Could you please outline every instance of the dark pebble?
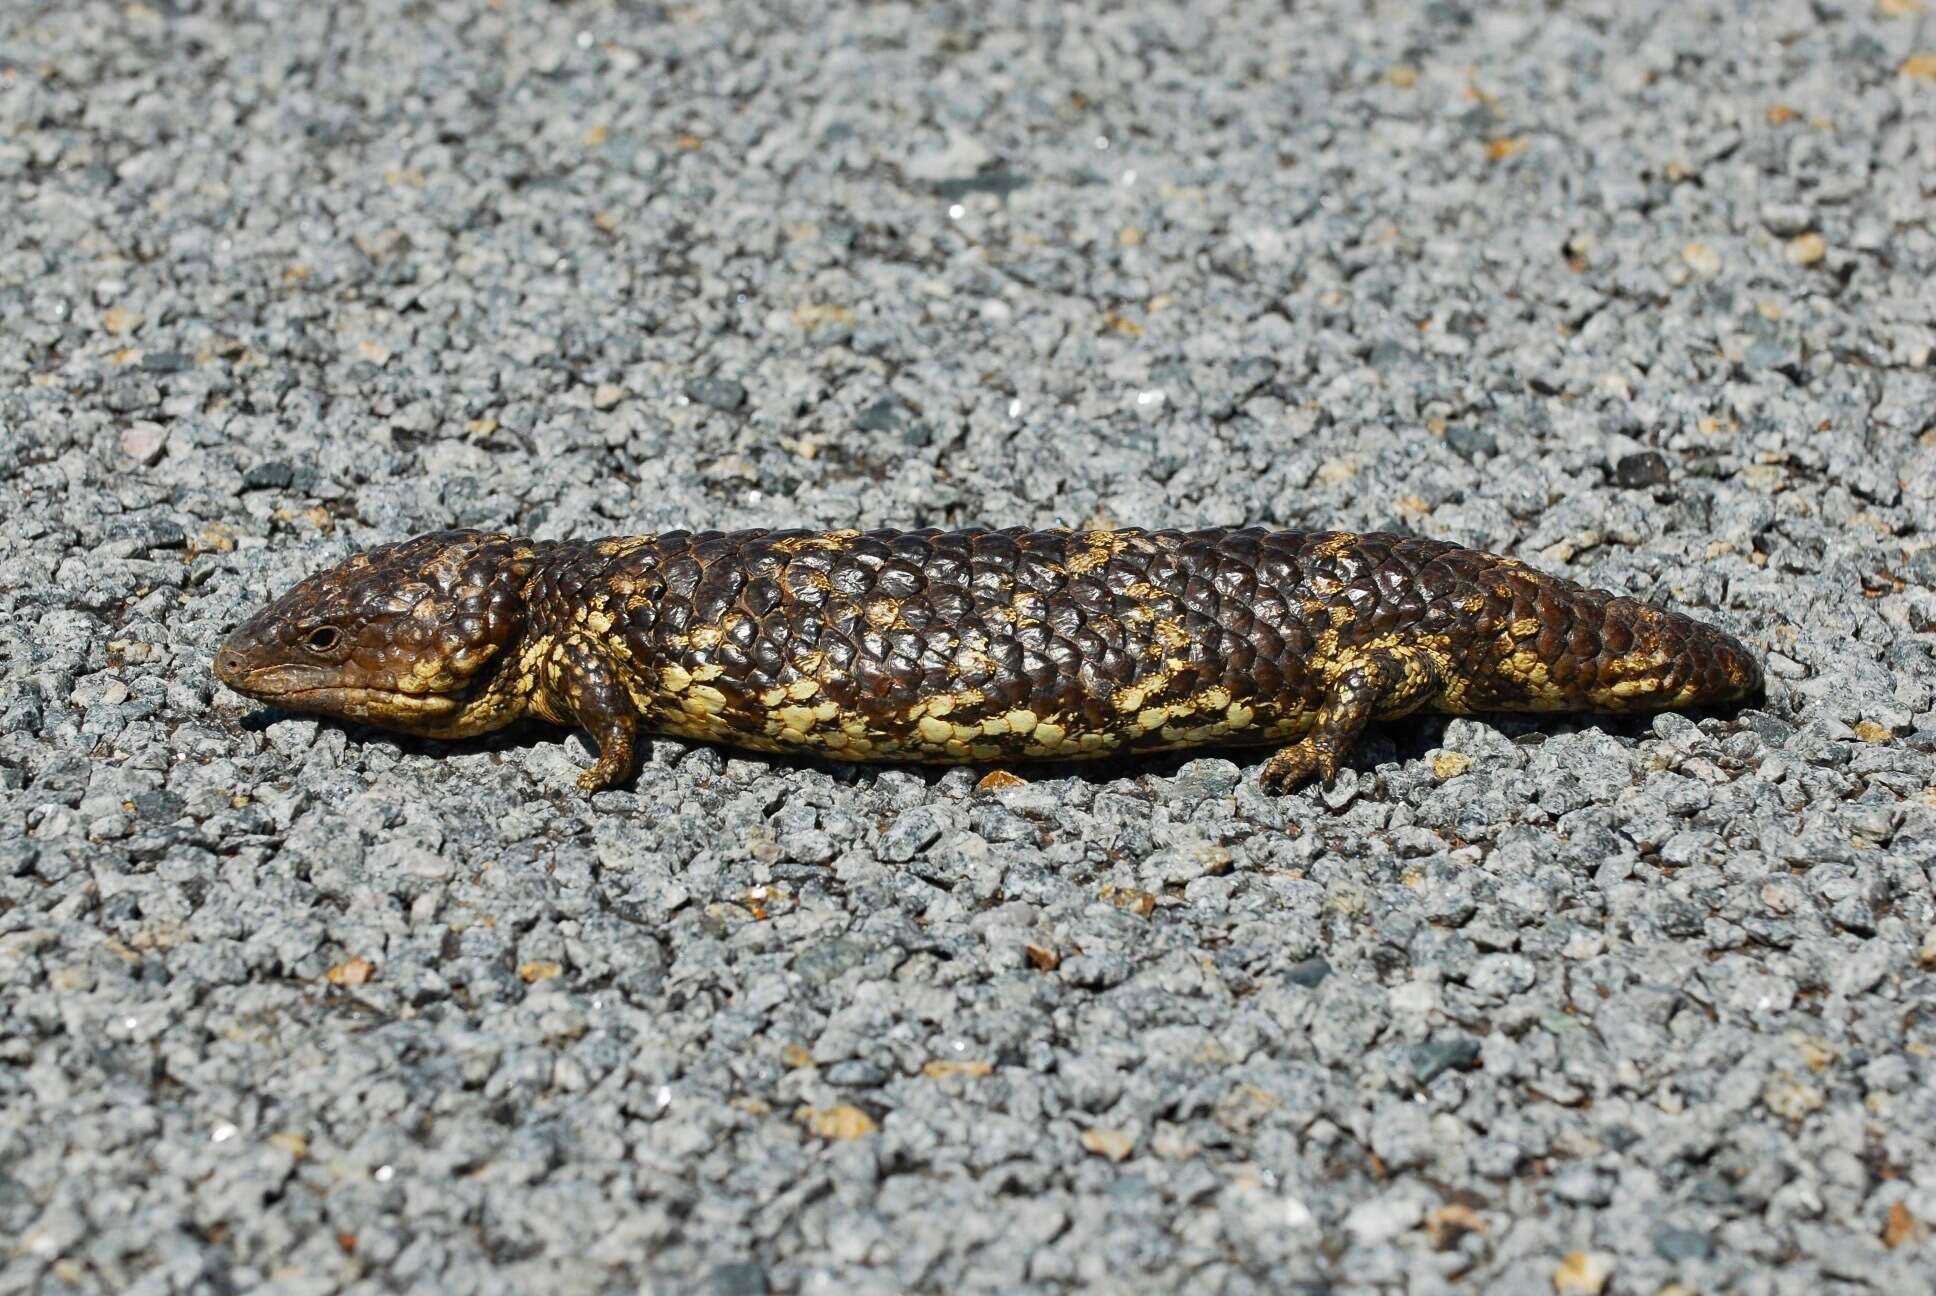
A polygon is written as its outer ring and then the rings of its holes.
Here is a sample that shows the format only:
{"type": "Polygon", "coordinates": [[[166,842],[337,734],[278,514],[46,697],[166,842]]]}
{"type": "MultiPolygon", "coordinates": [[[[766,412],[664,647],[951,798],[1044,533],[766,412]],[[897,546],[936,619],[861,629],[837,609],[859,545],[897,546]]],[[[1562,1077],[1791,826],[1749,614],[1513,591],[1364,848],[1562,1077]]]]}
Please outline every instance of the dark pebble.
{"type": "Polygon", "coordinates": [[[185,807],[186,802],[180,795],[164,790],[153,790],[137,793],[130,799],[138,814],[144,819],[161,820],[171,820],[179,816],[185,807]]]}
{"type": "Polygon", "coordinates": [[[1388,340],[1379,343],[1373,347],[1369,357],[1371,367],[1381,372],[1393,369],[1405,368],[1416,364],[1417,356],[1415,352],[1395,341],[1388,340]]]}
{"type": "Polygon", "coordinates": [[[1714,1253],[1713,1241],[1708,1234],[1696,1231],[1672,1228],[1661,1228],[1653,1234],[1652,1241],[1655,1252],[1670,1263],[1690,1260],[1703,1261],[1711,1258],[1714,1253]]]}
{"type": "Polygon", "coordinates": [[[716,1296],[767,1296],[771,1288],[765,1266],[756,1262],[736,1262],[717,1266],[711,1272],[711,1288],[716,1296]]]}
{"type": "Polygon", "coordinates": [[[183,548],[186,544],[186,532],[180,524],[169,519],[149,517],[130,520],[114,528],[112,535],[118,539],[132,539],[145,549],[183,548]]]}
{"type": "Polygon", "coordinates": [[[38,860],[40,852],[38,845],[30,841],[16,838],[10,841],[0,842],[0,876],[26,876],[32,872],[38,860]]]}
{"type": "Polygon", "coordinates": [[[1662,456],[1655,451],[1645,451],[1623,456],[1617,463],[1615,469],[1615,479],[1620,486],[1631,489],[1655,486],[1666,483],[1669,479],[1668,467],[1662,456]]]}
{"type": "Polygon", "coordinates": [[[1026,175],[1004,171],[992,171],[974,176],[943,179],[935,183],[934,190],[939,197],[950,200],[974,194],[989,193],[1003,196],[1026,187],[1031,182],[1026,175]]]}
{"type": "Polygon", "coordinates": [[[740,408],[747,400],[747,390],[740,382],[714,377],[707,377],[690,380],[684,387],[685,394],[694,401],[718,410],[729,412],[740,408]]]}
{"type": "Polygon", "coordinates": [[[1307,959],[1291,965],[1286,971],[1286,979],[1293,984],[1309,988],[1314,988],[1330,975],[1333,969],[1327,960],[1320,956],[1307,959]]]}
{"type": "Polygon", "coordinates": [[[884,863],[906,863],[938,839],[940,832],[939,822],[933,808],[918,806],[904,811],[898,815],[882,836],[876,852],[884,863]]]}
{"type": "Polygon", "coordinates": [[[1449,1069],[1470,1067],[1479,1060],[1481,1049],[1479,1040],[1469,1037],[1458,1037],[1452,1039],[1428,1042],[1413,1046],[1408,1052],[1408,1059],[1417,1082],[1425,1086],[1449,1069]]]}
{"type": "Polygon", "coordinates": [[[903,414],[901,405],[891,398],[883,398],[876,401],[861,412],[856,421],[856,427],[860,430],[870,432],[882,432],[895,430],[902,425],[903,414]]]}
{"type": "Polygon", "coordinates": [[[1765,743],[1771,747],[1782,747],[1797,733],[1794,726],[1776,716],[1761,711],[1749,710],[1741,713],[1739,719],[1765,743]]]}
{"type": "Polygon", "coordinates": [[[1462,458],[1469,461],[1479,455],[1493,456],[1498,452],[1497,437],[1488,430],[1466,424],[1454,424],[1446,428],[1444,439],[1447,446],[1462,458]]]}
{"type": "Polygon", "coordinates": [[[243,478],[243,487],[248,490],[261,489],[286,489],[294,479],[294,467],[285,461],[273,460],[258,464],[245,471],[243,478]]]}
{"type": "Polygon", "coordinates": [[[861,966],[871,957],[873,950],[868,946],[843,938],[836,938],[816,945],[799,955],[794,964],[794,971],[810,982],[825,985],[848,971],[861,966]]]}

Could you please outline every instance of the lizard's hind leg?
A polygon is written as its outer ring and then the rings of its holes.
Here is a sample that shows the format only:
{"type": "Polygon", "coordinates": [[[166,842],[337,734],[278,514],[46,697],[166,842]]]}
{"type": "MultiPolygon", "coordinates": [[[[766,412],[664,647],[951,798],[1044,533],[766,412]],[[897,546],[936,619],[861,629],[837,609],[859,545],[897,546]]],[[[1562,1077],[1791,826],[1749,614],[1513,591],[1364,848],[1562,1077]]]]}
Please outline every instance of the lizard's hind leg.
{"type": "Polygon", "coordinates": [[[1285,793],[1315,777],[1328,784],[1370,720],[1403,717],[1427,703],[1442,685],[1440,670],[1424,652],[1396,647],[1376,651],[1332,676],[1309,735],[1273,753],[1259,773],[1264,788],[1285,793]]]}

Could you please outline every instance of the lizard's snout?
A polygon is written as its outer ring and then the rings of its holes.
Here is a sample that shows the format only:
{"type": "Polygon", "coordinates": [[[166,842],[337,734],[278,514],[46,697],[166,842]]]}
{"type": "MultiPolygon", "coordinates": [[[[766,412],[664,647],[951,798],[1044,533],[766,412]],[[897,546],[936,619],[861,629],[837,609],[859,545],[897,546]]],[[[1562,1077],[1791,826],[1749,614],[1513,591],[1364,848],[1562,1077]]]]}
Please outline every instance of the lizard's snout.
{"type": "Polygon", "coordinates": [[[217,653],[213,665],[214,674],[223,683],[232,687],[238,685],[246,668],[244,655],[236,649],[225,647],[217,653]]]}

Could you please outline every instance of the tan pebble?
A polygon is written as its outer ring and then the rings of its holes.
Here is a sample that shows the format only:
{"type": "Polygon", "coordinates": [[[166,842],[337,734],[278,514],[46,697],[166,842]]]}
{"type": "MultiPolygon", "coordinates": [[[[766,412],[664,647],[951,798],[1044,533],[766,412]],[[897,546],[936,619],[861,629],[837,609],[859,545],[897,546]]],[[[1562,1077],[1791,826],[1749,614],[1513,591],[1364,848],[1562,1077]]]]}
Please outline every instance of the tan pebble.
{"type": "Polygon", "coordinates": [[[101,318],[102,327],[110,336],[120,337],[127,336],[139,330],[145,322],[145,315],[138,311],[126,307],[114,306],[104,311],[101,318]]]}
{"type": "Polygon", "coordinates": [[[379,341],[372,339],[363,339],[357,343],[357,352],[365,359],[379,366],[387,364],[393,354],[390,348],[379,341]]]}
{"type": "Polygon", "coordinates": [[[992,1073],[993,1068],[990,1062],[982,1060],[959,1061],[949,1060],[933,1060],[924,1065],[923,1074],[929,1078],[939,1079],[954,1076],[965,1076],[973,1078],[985,1077],[992,1073]]]}
{"type": "Polygon", "coordinates": [[[266,1141],[282,1150],[295,1159],[301,1159],[306,1156],[308,1149],[308,1141],[304,1135],[291,1131],[281,1131],[269,1135],[266,1141]]]}
{"type": "Polygon", "coordinates": [[[1881,1235],[1881,1242],[1892,1251],[1906,1244],[1920,1243],[1931,1235],[1931,1227],[1917,1218],[1901,1200],[1891,1204],[1881,1235]]]}
{"type": "Polygon", "coordinates": [[[853,1140],[875,1133],[879,1125],[866,1113],[853,1105],[839,1104],[828,1108],[802,1106],[795,1111],[795,1119],[805,1124],[815,1136],[836,1140],[853,1140]]]}
{"type": "Polygon", "coordinates": [[[1936,53],[1919,53],[1908,57],[1898,69],[1902,75],[1917,79],[1936,81],[1936,53]]]}
{"type": "Polygon", "coordinates": [[[546,960],[532,960],[519,965],[517,971],[522,980],[529,984],[558,977],[563,971],[562,965],[554,961],[546,960]]]}
{"type": "Polygon", "coordinates": [[[1810,266],[1820,263],[1826,256],[1827,246],[1823,236],[1813,231],[1794,238],[1787,243],[1785,253],[1790,262],[1798,266],[1810,266]]]}
{"type": "MultiPolygon", "coordinates": [[[[1043,971],[1055,971],[1059,966],[1062,957],[1055,950],[1030,941],[1024,948],[1025,953],[1032,965],[1043,971]]],[[[1932,939],[1936,941],[1936,932],[1932,932],[1932,939]]]]}
{"type": "Polygon", "coordinates": [[[1825,1070],[1838,1056],[1837,1050],[1828,1042],[1817,1037],[1803,1036],[1798,1040],[1798,1046],[1805,1063],[1812,1072],[1819,1073],[1825,1070]]]}
{"type": "Polygon", "coordinates": [[[1763,1091],[1762,1098],[1763,1104],[1776,1115],[1791,1120],[1799,1120],[1825,1105],[1825,1096],[1821,1089],[1805,1083],[1790,1075],[1778,1074],[1770,1079],[1763,1091]]]}
{"type": "Polygon", "coordinates": [[[1891,729],[1873,721],[1863,720],[1858,722],[1852,727],[1856,737],[1867,743],[1885,743],[1891,741],[1894,735],[1891,729]]]}
{"type": "Polygon", "coordinates": [[[1687,244],[1682,250],[1682,261],[1700,278],[1711,278],[1719,274],[1723,267],[1722,257],[1716,250],[1708,245],[1696,242],[1687,244]]]}
{"type": "Polygon", "coordinates": [[[620,403],[627,395],[626,388],[616,384],[607,383],[596,386],[592,399],[594,407],[600,410],[610,410],[620,403]]]}
{"type": "Polygon", "coordinates": [[[193,541],[194,548],[201,552],[230,552],[235,548],[234,533],[230,527],[221,522],[211,522],[199,531],[193,541]]]}
{"type": "Polygon", "coordinates": [[[792,313],[793,322],[799,327],[808,331],[825,324],[850,322],[854,319],[853,311],[845,305],[826,303],[803,303],[795,308],[792,313]]]}
{"type": "Polygon", "coordinates": [[[367,983],[375,973],[376,965],[368,959],[358,956],[345,962],[328,968],[324,975],[326,981],[333,985],[354,987],[367,983]]]}
{"type": "Polygon", "coordinates": [[[980,779],[976,785],[976,790],[984,792],[994,792],[1027,785],[1027,780],[1006,770],[998,769],[991,771],[980,779]]]}
{"type": "Polygon", "coordinates": [[[1562,1296],[1596,1296],[1604,1290],[1614,1270],[1613,1257],[1605,1253],[1576,1251],[1567,1255],[1555,1271],[1552,1280],[1555,1291],[1562,1296]]]}
{"type": "Polygon", "coordinates": [[[1104,1157],[1113,1162],[1119,1163],[1127,1158],[1134,1149],[1135,1138],[1123,1131],[1101,1127],[1092,1127],[1081,1134],[1081,1142],[1084,1148],[1090,1152],[1104,1157]]]}
{"type": "Polygon", "coordinates": [[[1441,751],[1432,758],[1432,771],[1435,778],[1444,781],[1458,776],[1468,771],[1473,763],[1470,757],[1462,753],[1450,751],[1441,751]]]}
{"type": "Polygon", "coordinates": [[[1483,1217],[1470,1207],[1459,1203],[1452,1203],[1429,1213],[1426,1218],[1426,1226],[1432,1238],[1434,1249],[1445,1251],[1466,1234],[1484,1234],[1489,1229],[1483,1217]]]}

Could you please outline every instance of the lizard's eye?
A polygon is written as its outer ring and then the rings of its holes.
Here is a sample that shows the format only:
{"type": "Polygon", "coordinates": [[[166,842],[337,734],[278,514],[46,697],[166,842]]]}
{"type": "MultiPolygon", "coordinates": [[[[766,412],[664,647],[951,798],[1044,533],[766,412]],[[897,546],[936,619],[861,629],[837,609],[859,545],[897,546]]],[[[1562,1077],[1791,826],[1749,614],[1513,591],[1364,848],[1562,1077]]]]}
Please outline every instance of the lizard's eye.
{"type": "Polygon", "coordinates": [[[340,642],[341,636],[340,632],[335,626],[325,625],[312,630],[306,637],[305,644],[311,651],[321,654],[326,654],[334,650],[340,642]]]}

